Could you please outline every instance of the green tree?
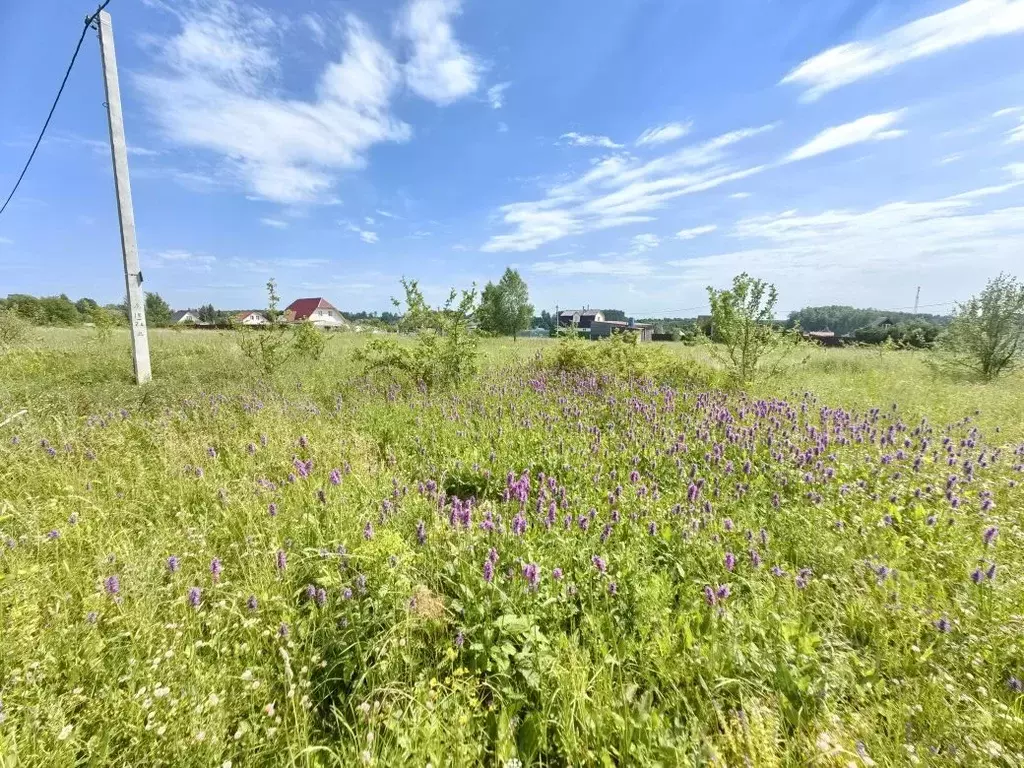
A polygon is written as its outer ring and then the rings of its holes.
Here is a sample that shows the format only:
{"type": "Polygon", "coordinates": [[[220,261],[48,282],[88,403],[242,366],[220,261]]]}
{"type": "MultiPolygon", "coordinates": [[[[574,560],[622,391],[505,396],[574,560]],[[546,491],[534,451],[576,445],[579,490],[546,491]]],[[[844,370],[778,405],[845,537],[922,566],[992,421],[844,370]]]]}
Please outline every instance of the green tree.
{"type": "Polygon", "coordinates": [[[150,326],[159,327],[169,325],[171,320],[171,310],[169,304],[157,293],[148,291],[145,295],[145,311],[147,322],[150,326]]]}
{"type": "Polygon", "coordinates": [[[98,303],[90,298],[84,297],[76,301],[75,304],[76,309],[83,318],[90,318],[94,310],[98,307],[98,303]]]}
{"type": "Polygon", "coordinates": [[[52,296],[39,299],[39,305],[42,322],[48,325],[67,326],[76,324],[81,321],[78,311],[67,295],[62,294],[58,296],[52,296]]]}
{"type": "Polygon", "coordinates": [[[989,281],[980,294],[957,306],[947,332],[940,340],[941,361],[949,369],[971,373],[987,381],[1017,366],[1024,355],[1024,284],[1011,276],[1002,273],[989,281]]]}
{"type": "Polygon", "coordinates": [[[199,307],[197,313],[200,322],[212,324],[216,324],[220,318],[220,313],[216,310],[212,304],[207,304],[199,307]]]}
{"type": "Polygon", "coordinates": [[[627,319],[626,313],[622,310],[616,309],[604,309],[606,310],[601,310],[604,316],[606,321],[626,321],[627,319]]]}
{"type": "Polygon", "coordinates": [[[707,287],[711,309],[711,323],[712,341],[719,345],[712,348],[717,357],[730,368],[734,377],[741,383],[751,381],[763,361],[774,352],[781,352],[776,361],[776,368],[795,334],[789,334],[777,328],[774,314],[777,301],[776,286],[750,276],[745,272],[733,278],[732,289],[717,290],[712,287],[707,287]]]}
{"type": "Polygon", "coordinates": [[[482,330],[498,335],[511,335],[515,339],[520,331],[528,329],[533,315],[533,308],[529,301],[527,286],[516,269],[507,268],[497,284],[488,282],[483,291],[479,308],[477,314],[482,330]]]}

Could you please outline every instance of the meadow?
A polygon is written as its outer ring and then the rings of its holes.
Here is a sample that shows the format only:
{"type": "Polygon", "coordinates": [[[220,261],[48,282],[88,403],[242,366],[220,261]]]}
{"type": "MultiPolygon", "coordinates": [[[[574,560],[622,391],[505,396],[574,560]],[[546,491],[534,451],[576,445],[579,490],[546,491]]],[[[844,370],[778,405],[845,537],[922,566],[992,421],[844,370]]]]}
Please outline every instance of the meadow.
{"type": "Polygon", "coordinates": [[[558,341],[486,341],[480,375],[449,391],[391,386],[363,375],[354,354],[366,338],[333,337],[322,360],[293,362],[266,381],[253,373],[230,333],[156,331],[151,335],[155,382],[134,387],[124,331],[105,338],[86,330],[36,330],[27,345],[0,354],[0,421],[26,408],[0,431],[0,765],[626,765],[821,766],[1024,765],[1024,376],[1017,374],[984,386],[935,376],[923,352],[817,348],[785,375],[730,389],[701,348],[657,345],[679,365],[558,368],[558,341]]]}

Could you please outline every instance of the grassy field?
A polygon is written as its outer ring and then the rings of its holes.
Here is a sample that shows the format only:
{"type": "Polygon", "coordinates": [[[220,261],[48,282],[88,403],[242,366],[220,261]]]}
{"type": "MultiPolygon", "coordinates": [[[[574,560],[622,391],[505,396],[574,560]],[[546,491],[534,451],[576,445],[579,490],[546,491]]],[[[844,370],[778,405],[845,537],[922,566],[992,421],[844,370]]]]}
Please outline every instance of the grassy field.
{"type": "MultiPolygon", "coordinates": [[[[935,377],[922,353],[817,349],[784,376],[760,382],[747,392],[707,390],[688,377],[659,381],[551,369],[555,341],[486,342],[482,374],[454,392],[403,391],[363,377],[353,355],[366,338],[338,335],[320,361],[295,362],[269,382],[257,379],[229,333],[156,331],[152,338],[155,382],[134,388],[124,333],[105,339],[80,331],[37,331],[28,346],[0,354],[0,417],[29,410],[0,430],[0,765],[235,765],[1024,765],[1024,376],[982,386],[935,377]]],[[[667,350],[714,380],[706,350],[669,344],[667,350]]]]}

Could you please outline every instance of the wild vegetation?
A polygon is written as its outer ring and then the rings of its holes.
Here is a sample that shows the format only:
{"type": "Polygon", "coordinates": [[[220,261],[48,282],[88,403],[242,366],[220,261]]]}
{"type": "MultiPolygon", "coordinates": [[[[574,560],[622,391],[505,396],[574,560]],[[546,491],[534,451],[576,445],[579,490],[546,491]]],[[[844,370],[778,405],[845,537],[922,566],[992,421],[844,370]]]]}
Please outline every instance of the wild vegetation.
{"type": "MultiPolygon", "coordinates": [[[[776,376],[757,364],[743,377],[705,346],[637,344],[632,339],[478,340],[469,329],[475,294],[453,294],[443,307],[429,307],[415,282],[407,281],[401,315],[409,336],[338,336],[315,354],[292,353],[271,366],[256,366],[235,332],[152,332],[154,383],[133,387],[126,330],[25,328],[0,355],[0,622],[0,755],[11,764],[336,765],[1018,765],[1024,762],[1024,530],[1020,515],[1024,477],[1024,375],[1014,370],[991,382],[955,379],[936,371],[923,351],[808,349],[776,376]]],[[[730,309],[756,318],[767,294],[759,302],[730,298],[730,309]]]]}

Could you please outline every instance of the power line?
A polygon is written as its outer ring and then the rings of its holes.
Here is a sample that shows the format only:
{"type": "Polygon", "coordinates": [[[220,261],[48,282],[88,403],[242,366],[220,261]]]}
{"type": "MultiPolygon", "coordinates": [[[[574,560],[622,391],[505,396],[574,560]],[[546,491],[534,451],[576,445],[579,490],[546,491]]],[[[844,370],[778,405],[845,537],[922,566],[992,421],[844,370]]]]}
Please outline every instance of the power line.
{"type": "Polygon", "coordinates": [[[68,80],[74,64],[88,30],[101,11],[108,5],[111,0],[105,0],[98,8],[94,14],[86,19],[82,32],[51,108],[30,154],[13,188],[0,209],[0,214],[3,213],[20,185],[41,143],[68,80]]]}

